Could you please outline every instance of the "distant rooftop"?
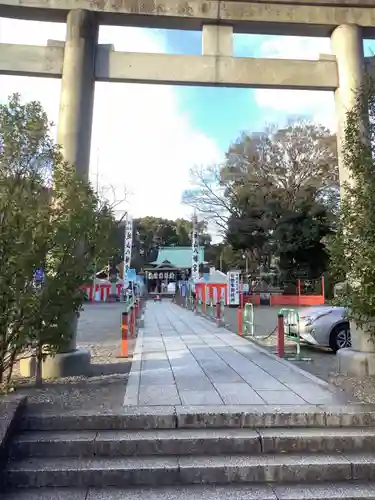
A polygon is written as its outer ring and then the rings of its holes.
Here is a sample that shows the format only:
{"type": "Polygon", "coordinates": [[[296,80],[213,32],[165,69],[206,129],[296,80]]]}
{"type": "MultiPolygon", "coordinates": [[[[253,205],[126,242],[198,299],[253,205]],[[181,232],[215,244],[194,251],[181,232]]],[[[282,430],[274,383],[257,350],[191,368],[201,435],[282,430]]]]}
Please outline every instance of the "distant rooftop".
{"type": "MultiPolygon", "coordinates": [[[[190,268],[192,264],[192,249],[189,245],[189,247],[160,247],[158,251],[158,256],[156,261],[149,263],[160,267],[173,267],[181,269],[190,268]]],[[[200,264],[204,263],[204,248],[199,248],[199,262],[200,264]]]]}

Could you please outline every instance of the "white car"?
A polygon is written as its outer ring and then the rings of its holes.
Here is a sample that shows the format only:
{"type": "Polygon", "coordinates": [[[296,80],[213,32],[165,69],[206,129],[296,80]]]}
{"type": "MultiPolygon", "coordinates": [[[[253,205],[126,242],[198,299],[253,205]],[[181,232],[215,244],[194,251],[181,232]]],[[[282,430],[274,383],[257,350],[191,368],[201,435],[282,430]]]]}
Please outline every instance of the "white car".
{"type": "MultiPolygon", "coordinates": [[[[317,306],[315,307],[310,307],[299,310],[299,332],[301,340],[311,345],[330,347],[334,353],[340,349],[351,347],[351,339],[349,322],[346,316],[346,310],[344,307],[326,306],[317,306]]],[[[290,318],[290,334],[297,334],[296,319],[290,318]]],[[[285,321],[286,332],[288,329],[288,319],[286,316],[285,321]]]]}

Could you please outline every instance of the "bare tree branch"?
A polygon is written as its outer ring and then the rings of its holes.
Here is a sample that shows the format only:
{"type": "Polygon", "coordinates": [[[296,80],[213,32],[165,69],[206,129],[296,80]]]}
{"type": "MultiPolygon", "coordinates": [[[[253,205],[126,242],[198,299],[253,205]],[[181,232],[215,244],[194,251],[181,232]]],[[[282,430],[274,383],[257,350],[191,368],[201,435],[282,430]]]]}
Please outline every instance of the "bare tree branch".
{"type": "Polygon", "coordinates": [[[212,224],[218,228],[219,232],[223,232],[226,230],[229,217],[233,214],[233,206],[230,201],[231,195],[235,197],[235,191],[228,185],[223,182],[222,177],[223,165],[212,165],[208,167],[194,167],[190,172],[191,183],[193,187],[185,191],[182,198],[182,203],[193,208],[204,217],[206,221],[212,224]]]}
{"type": "Polygon", "coordinates": [[[115,217],[118,223],[122,222],[125,218],[128,212],[128,210],[122,205],[127,201],[129,196],[129,192],[126,186],[122,186],[121,193],[119,193],[119,188],[111,184],[108,185],[104,185],[99,187],[99,191],[98,193],[99,197],[103,202],[107,203],[111,211],[116,214],[119,213],[121,217],[115,217]]]}

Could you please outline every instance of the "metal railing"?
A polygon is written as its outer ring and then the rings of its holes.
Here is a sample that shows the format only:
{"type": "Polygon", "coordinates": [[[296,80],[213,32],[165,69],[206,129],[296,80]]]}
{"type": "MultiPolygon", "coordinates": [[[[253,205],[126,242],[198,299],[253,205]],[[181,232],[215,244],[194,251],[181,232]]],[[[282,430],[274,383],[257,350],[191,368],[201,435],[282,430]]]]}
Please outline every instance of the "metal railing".
{"type": "Polygon", "coordinates": [[[298,361],[311,361],[311,358],[306,358],[301,356],[301,347],[300,324],[300,316],[297,310],[288,308],[282,308],[279,312],[279,316],[283,316],[284,330],[284,336],[286,340],[293,342],[296,346],[296,352],[295,356],[284,356],[285,359],[298,361]]]}
{"type": "Polygon", "coordinates": [[[244,336],[251,335],[249,336],[254,336],[254,309],[253,304],[248,303],[244,305],[243,314],[243,334],[244,336]]]}

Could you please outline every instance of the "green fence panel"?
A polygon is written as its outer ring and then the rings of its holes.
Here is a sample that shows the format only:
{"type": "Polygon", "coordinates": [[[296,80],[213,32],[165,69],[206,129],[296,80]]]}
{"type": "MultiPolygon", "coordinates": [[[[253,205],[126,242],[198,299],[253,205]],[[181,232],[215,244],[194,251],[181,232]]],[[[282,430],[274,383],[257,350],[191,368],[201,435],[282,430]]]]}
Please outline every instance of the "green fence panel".
{"type": "Polygon", "coordinates": [[[254,336],[254,309],[253,304],[248,303],[244,305],[243,316],[243,335],[245,336],[249,335],[254,336]]]}
{"type": "Polygon", "coordinates": [[[284,308],[279,311],[279,315],[283,315],[284,319],[284,328],[285,338],[290,341],[294,342],[296,346],[296,356],[287,356],[284,358],[290,360],[303,361],[311,361],[311,358],[306,358],[301,356],[301,348],[300,325],[300,316],[298,312],[294,309],[284,308]]]}

